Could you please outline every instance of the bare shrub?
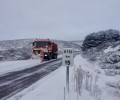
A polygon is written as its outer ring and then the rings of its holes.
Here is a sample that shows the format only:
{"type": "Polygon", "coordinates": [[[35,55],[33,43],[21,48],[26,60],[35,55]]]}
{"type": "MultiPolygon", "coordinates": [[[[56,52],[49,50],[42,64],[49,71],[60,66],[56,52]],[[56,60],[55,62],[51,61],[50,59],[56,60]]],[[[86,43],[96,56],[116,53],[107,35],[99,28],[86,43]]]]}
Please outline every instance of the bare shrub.
{"type": "Polygon", "coordinates": [[[74,69],[74,74],[73,78],[75,89],[77,93],[77,94],[81,95],[82,91],[83,79],[83,69],[82,71],[81,66],[79,66],[79,67],[74,69]]]}
{"type": "Polygon", "coordinates": [[[86,90],[90,92],[97,100],[100,100],[102,92],[102,91],[97,84],[97,82],[99,78],[99,77],[97,74],[94,78],[92,74],[89,73],[91,72],[84,72],[84,85],[86,86],[84,86],[86,90]]]}
{"type": "Polygon", "coordinates": [[[120,81],[116,82],[107,82],[106,84],[107,86],[115,88],[120,90],[120,81]]]}
{"type": "Polygon", "coordinates": [[[85,89],[89,91],[91,91],[92,87],[92,82],[93,78],[91,74],[88,72],[84,72],[84,77],[85,75],[84,79],[85,83],[84,81],[85,85],[84,83],[85,86],[85,89]]]}
{"type": "Polygon", "coordinates": [[[80,96],[82,92],[82,89],[85,88],[85,90],[86,90],[92,94],[90,95],[92,95],[98,100],[100,100],[102,92],[102,91],[98,85],[97,86],[97,82],[99,78],[99,77],[97,74],[94,78],[93,75],[88,71],[86,71],[82,70],[81,66],[77,67],[74,67],[73,79],[75,90],[77,93],[77,100],[78,100],[78,96],[80,96]]]}
{"type": "Polygon", "coordinates": [[[99,86],[95,84],[93,88],[93,89],[92,93],[94,97],[98,100],[100,100],[102,91],[99,87],[99,86]]]}

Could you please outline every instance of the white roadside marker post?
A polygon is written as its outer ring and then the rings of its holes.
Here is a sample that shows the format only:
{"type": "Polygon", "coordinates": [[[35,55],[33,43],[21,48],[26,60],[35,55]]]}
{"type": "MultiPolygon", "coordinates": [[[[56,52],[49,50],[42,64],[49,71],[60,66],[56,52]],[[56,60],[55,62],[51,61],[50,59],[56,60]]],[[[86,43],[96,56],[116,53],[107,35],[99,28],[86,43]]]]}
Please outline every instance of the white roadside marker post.
{"type": "Polygon", "coordinates": [[[69,67],[72,66],[73,66],[74,60],[73,54],[74,54],[73,48],[63,48],[63,52],[62,61],[62,65],[65,66],[66,66],[66,83],[67,91],[69,94],[69,67]]]}

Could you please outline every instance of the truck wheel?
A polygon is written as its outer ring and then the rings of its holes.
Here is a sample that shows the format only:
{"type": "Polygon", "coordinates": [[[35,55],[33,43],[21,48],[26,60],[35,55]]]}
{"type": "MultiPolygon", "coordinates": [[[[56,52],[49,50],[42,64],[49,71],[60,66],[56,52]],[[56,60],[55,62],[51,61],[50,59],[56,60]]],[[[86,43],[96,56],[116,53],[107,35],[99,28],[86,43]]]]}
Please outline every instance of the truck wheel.
{"type": "Polygon", "coordinates": [[[57,54],[55,53],[52,54],[52,59],[57,59],[57,54]]]}
{"type": "Polygon", "coordinates": [[[57,53],[54,53],[54,59],[57,59],[57,53]]]}
{"type": "Polygon", "coordinates": [[[57,55],[58,56],[56,52],[56,58],[54,59],[57,59],[57,55]]]}
{"type": "Polygon", "coordinates": [[[51,54],[48,56],[48,60],[51,60],[52,59],[52,55],[51,54]]]}

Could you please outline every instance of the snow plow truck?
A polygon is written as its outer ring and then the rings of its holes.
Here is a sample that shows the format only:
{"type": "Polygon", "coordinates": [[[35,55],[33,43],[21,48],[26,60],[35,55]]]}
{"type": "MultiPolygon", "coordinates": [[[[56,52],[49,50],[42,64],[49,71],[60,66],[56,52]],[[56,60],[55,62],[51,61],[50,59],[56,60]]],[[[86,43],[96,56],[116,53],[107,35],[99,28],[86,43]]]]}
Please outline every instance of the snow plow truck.
{"type": "Polygon", "coordinates": [[[37,39],[33,42],[32,51],[33,49],[32,56],[34,58],[36,58],[36,56],[41,58],[44,59],[50,60],[51,59],[57,59],[58,53],[58,45],[50,40],[48,39],[44,40],[46,39],[37,39]]]}

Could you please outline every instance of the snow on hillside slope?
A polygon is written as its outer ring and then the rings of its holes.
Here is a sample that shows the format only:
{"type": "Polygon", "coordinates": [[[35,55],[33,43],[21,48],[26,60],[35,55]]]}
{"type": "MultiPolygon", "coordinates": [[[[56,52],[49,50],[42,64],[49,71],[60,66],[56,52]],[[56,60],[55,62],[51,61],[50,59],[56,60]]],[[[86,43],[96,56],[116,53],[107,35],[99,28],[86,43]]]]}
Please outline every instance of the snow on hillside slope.
{"type": "MultiPolygon", "coordinates": [[[[66,91],[63,90],[66,85],[66,67],[64,66],[61,67],[49,75],[42,79],[37,82],[28,88],[24,90],[12,97],[7,100],[120,100],[120,95],[116,94],[118,91],[114,90],[106,85],[106,82],[117,80],[120,79],[116,76],[110,77],[105,75],[104,72],[104,70],[100,69],[97,63],[91,63],[84,58],[80,55],[79,55],[75,57],[74,62],[74,67],[70,67],[70,91],[68,95],[66,91]],[[76,86],[80,86],[80,96],[75,90],[76,86]],[[75,80],[78,75],[80,80],[81,79],[82,80],[78,83],[82,85],[79,85],[76,83],[79,82],[75,80]],[[79,73],[78,71],[79,69],[79,73]],[[80,73],[80,77],[79,75],[80,73]]],[[[66,90],[66,88],[64,89],[66,90]]]]}
{"type": "Polygon", "coordinates": [[[113,51],[118,51],[116,50],[120,49],[120,46],[114,47],[116,48],[112,48],[111,46],[104,50],[104,53],[107,53],[113,51]]]}

